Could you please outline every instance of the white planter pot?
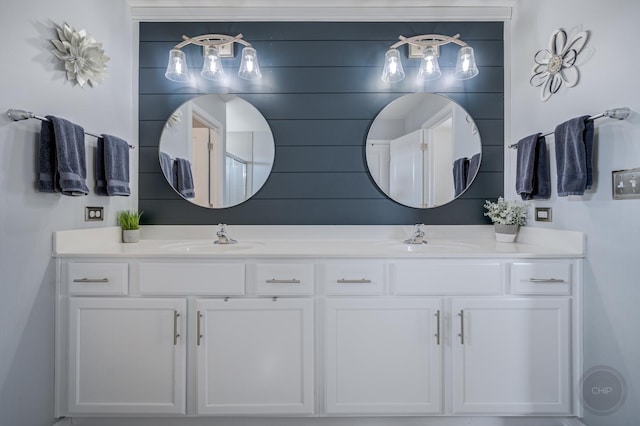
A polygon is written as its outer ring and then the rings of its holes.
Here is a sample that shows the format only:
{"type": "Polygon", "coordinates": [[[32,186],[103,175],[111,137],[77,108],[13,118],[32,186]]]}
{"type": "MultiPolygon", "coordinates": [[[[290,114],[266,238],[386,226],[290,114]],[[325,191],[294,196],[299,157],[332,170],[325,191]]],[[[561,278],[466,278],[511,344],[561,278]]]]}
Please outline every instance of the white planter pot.
{"type": "Polygon", "coordinates": [[[505,225],[496,223],[494,225],[496,240],[498,242],[514,242],[520,225],[505,225]]]}
{"type": "Polygon", "coordinates": [[[123,243],[135,243],[139,241],[140,235],[140,231],[141,230],[138,229],[134,230],[122,230],[122,239],[123,243]]]}

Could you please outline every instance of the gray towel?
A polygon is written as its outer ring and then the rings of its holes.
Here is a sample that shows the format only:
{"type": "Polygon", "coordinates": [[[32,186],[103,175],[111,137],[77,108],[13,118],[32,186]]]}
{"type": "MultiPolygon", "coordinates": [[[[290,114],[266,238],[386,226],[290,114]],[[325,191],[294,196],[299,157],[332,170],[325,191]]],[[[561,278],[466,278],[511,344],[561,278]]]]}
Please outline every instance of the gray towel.
{"type": "Polygon", "coordinates": [[[469,164],[469,160],[465,157],[459,158],[454,161],[453,166],[454,193],[455,197],[459,196],[466,188],[467,184],[467,179],[469,164]]]}
{"type": "Polygon", "coordinates": [[[100,195],[119,196],[130,196],[129,179],[129,146],[127,142],[117,137],[110,135],[104,134],[98,138],[96,156],[96,193],[100,195]]]}
{"type": "Polygon", "coordinates": [[[45,117],[52,122],[53,128],[53,132],[55,141],[56,165],[60,190],[63,195],[77,196],[88,194],[89,190],[86,184],[86,163],[84,133],[83,128],[64,119],[51,116],[45,117]]]}
{"type": "Polygon", "coordinates": [[[192,174],[190,161],[182,158],[176,158],[174,164],[176,179],[176,189],[183,197],[188,198],[194,198],[195,194],[192,174]]]}
{"type": "Polygon", "coordinates": [[[167,180],[173,188],[176,188],[176,175],[173,169],[173,161],[170,156],[166,153],[161,151],[159,154],[161,169],[167,180]]]}
{"type": "Polygon", "coordinates": [[[468,170],[467,172],[466,183],[467,188],[472,183],[478,171],[480,165],[481,153],[473,155],[469,161],[468,170]]]}
{"type": "Polygon", "coordinates": [[[550,177],[550,172],[547,147],[545,138],[539,133],[535,133],[520,140],[517,145],[518,146],[516,170],[516,192],[520,195],[523,200],[536,199],[549,199],[551,190],[550,177]]]}
{"type": "Polygon", "coordinates": [[[533,186],[533,190],[531,193],[531,199],[549,199],[551,195],[551,181],[549,160],[548,149],[545,137],[542,136],[538,138],[536,145],[536,153],[534,166],[535,170],[533,186]]]}
{"type": "Polygon", "coordinates": [[[555,145],[558,180],[557,184],[558,196],[583,195],[586,189],[591,188],[593,181],[592,159],[593,151],[593,121],[588,120],[589,116],[580,116],[567,121],[557,126],[555,130],[555,145]]]}
{"type": "Polygon", "coordinates": [[[49,121],[42,121],[39,145],[39,163],[38,190],[41,192],[60,192],[57,173],[56,155],[55,138],[53,130],[53,124],[49,121]]]}

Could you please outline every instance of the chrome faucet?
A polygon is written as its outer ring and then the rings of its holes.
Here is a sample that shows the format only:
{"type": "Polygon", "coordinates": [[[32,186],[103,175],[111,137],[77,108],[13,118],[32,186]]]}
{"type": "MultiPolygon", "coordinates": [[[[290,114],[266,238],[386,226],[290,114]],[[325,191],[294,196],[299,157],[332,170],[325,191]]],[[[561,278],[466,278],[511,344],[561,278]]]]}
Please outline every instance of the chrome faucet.
{"type": "Polygon", "coordinates": [[[216,244],[236,244],[237,242],[238,241],[230,237],[227,233],[226,226],[228,225],[224,224],[219,224],[220,229],[217,231],[216,235],[218,239],[213,243],[216,244]]]}
{"type": "Polygon", "coordinates": [[[424,224],[416,224],[414,233],[412,237],[404,241],[404,244],[417,244],[415,245],[423,244],[427,244],[427,241],[425,239],[425,233],[423,230],[424,224]]]}

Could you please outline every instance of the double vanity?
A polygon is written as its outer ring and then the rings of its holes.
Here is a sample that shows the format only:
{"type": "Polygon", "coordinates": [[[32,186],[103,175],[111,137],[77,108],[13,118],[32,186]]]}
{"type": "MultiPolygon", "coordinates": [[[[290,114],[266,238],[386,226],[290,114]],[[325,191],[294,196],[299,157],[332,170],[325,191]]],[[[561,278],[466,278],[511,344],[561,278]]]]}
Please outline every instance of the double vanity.
{"type": "Polygon", "coordinates": [[[140,243],[122,245],[118,228],[56,232],[54,244],[57,272],[56,354],[56,415],[69,417],[152,416],[297,416],[312,417],[365,416],[580,416],[576,387],[581,373],[581,291],[584,245],[582,233],[523,227],[516,243],[496,243],[491,226],[435,226],[426,228],[426,244],[404,244],[414,231],[412,226],[234,226],[228,231],[238,244],[215,244],[217,226],[144,226],[140,243]]]}

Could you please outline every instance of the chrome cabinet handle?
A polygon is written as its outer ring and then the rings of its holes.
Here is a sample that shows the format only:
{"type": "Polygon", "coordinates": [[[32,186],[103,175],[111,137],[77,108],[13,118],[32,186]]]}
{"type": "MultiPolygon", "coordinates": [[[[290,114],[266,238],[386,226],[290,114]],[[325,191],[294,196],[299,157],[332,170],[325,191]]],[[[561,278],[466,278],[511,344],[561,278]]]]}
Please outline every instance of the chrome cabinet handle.
{"type": "Polygon", "coordinates": [[[174,327],[174,341],[173,343],[175,347],[177,344],[178,339],[180,336],[180,334],[178,332],[178,318],[180,315],[177,310],[174,310],[174,319],[173,323],[174,327]]]}
{"type": "Polygon", "coordinates": [[[436,341],[437,345],[440,345],[440,337],[441,319],[440,310],[437,310],[435,315],[436,317],[436,335],[435,333],[436,341]]]}
{"type": "Polygon", "coordinates": [[[462,310],[459,311],[458,315],[460,318],[460,332],[458,335],[460,338],[460,343],[464,345],[464,311],[462,310]]]}
{"type": "Polygon", "coordinates": [[[203,315],[202,314],[200,311],[197,311],[197,346],[200,346],[203,336],[201,332],[201,319],[203,315]]]}
{"type": "Polygon", "coordinates": [[[352,283],[359,284],[369,283],[373,282],[369,279],[368,279],[362,278],[364,279],[339,279],[338,278],[337,283],[344,284],[348,284],[352,283]]]}
{"type": "Polygon", "coordinates": [[[295,279],[286,280],[276,279],[272,279],[266,280],[266,283],[273,284],[291,283],[298,284],[302,281],[299,280],[294,278],[295,279]]]}
{"type": "Polygon", "coordinates": [[[73,282],[80,283],[106,283],[110,282],[108,278],[88,278],[84,278],[74,279],[73,282]]]}
{"type": "Polygon", "coordinates": [[[529,279],[530,282],[535,283],[563,283],[567,281],[563,279],[549,278],[533,278],[533,277],[529,279]]]}

